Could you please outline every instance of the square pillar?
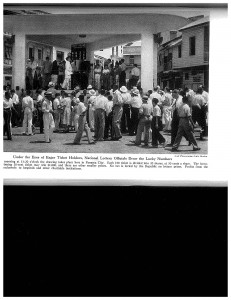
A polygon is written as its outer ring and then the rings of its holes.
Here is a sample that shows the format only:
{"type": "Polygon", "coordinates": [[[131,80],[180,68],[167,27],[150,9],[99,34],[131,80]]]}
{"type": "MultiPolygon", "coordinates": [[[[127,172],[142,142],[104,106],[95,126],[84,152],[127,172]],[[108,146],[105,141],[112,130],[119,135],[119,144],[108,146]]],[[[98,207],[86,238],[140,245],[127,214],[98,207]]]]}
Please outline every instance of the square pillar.
{"type": "Polygon", "coordinates": [[[15,33],[15,40],[13,50],[13,55],[12,74],[12,86],[14,89],[17,85],[18,86],[25,89],[26,83],[25,85],[26,59],[26,39],[25,34],[21,33],[17,33],[16,35],[15,33]]]}
{"type": "Polygon", "coordinates": [[[141,88],[142,86],[144,92],[146,92],[151,89],[153,89],[153,87],[157,85],[157,45],[154,41],[153,33],[151,32],[145,32],[141,34],[141,88]]]}

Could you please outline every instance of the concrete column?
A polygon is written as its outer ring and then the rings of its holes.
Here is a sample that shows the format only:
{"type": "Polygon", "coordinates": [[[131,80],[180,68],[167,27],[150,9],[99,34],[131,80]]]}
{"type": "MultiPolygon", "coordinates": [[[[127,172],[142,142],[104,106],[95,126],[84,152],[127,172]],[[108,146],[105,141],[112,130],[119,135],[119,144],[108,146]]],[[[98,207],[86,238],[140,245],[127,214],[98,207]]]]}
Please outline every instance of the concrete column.
{"type": "Polygon", "coordinates": [[[153,79],[154,87],[158,86],[157,85],[157,74],[158,58],[158,52],[157,43],[154,42],[153,49],[153,79]]]}
{"type": "Polygon", "coordinates": [[[146,92],[151,89],[153,89],[153,81],[154,75],[153,77],[154,69],[153,71],[154,63],[153,65],[154,49],[154,44],[153,33],[149,32],[145,32],[141,34],[141,86],[144,92],[146,92]]]}
{"type": "Polygon", "coordinates": [[[25,34],[21,33],[16,33],[15,36],[15,41],[13,49],[13,57],[12,76],[12,86],[14,89],[17,85],[18,86],[25,89],[26,84],[25,86],[26,59],[26,39],[25,34]]]}

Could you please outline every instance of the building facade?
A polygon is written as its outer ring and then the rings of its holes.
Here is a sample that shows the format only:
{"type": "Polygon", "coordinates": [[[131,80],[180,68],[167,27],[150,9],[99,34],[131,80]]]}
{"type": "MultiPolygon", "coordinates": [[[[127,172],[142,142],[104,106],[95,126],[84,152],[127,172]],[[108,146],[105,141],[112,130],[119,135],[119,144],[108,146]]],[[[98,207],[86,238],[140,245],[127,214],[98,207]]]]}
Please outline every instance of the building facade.
{"type": "Polygon", "coordinates": [[[191,23],[179,30],[182,35],[166,43],[162,44],[158,52],[158,83],[163,89],[166,85],[171,89],[188,87],[196,91],[199,85],[204,85],[207,91],[209,88],[209,18],[205,17],[191,23]]]}

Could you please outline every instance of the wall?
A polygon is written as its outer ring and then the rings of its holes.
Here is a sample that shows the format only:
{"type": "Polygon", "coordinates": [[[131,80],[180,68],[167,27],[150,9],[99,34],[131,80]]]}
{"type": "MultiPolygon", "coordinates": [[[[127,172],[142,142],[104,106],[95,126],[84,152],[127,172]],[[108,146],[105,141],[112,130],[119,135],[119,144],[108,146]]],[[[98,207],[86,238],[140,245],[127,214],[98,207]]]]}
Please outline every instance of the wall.
{"type": "Polygon", "coordinates": [[[204,65],[204,27],[195,27],[197,28],[192,28],[186,31],[182,31],[182,57],[180,58],[177,57],[177,51],[174,52],[174,68],[178,68],[195,66],[204,65]],[[197,37],[196,38],[196,51],[195,55],[190,56],[189,53],[189,38],[193,36],[197,37]]]}
{"type": "Polygon", "coordinates": [[[47,55],[48,56],[49,56],[52,62],[53,58],[53,47],[48,45],[43,44],[28,40],[26,42],[26,61],[29,57],[29,47],[33,47],[34,57],[35,61],[37,62],[39,66],[42,66],[42,62],[45,61],[47,55]],[[41,49],[42,51],[42,60],[39,60],[38,57],[38,49],[41,49]]]}

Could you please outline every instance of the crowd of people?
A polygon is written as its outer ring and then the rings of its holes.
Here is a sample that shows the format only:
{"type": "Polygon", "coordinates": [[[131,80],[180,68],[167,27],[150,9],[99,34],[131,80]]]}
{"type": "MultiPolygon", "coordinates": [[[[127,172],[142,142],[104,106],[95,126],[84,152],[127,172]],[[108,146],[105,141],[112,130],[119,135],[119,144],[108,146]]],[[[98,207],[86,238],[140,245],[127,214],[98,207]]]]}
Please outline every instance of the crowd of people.
{"type": "Polygon", "coordinates": [[[150,144],[155,148],[171,146],[173,151],[177,151],[183,136],[186,138],[195,151],[200,149],[197,144],[194,133],[194,129],[197,125],[201,130],[201,140],[206,135],[208,112],[208,94],[201,85],[196,92],[187,88],[179,90],[175,89],[172,91],[167,87],[163,90],[157,87],[145,93],[135,85],[129,91],[125,85],[113,84],[111,89],[105,89],[101,86],[99,90],[96,86],[89,85],[86,90],[82,90],[77,86],[73,91],[63,90],[56,90],[54,82],[48,82],[48,89],[38,89],[34,95],[31,91],[8,90],[4,86],[4,134],[6,133],[9,140],[12,140],[12,131],[11,127],[22,126],[22,134],[33,135],[35,126],[39,127],[41,133],[45,133],[45,141],[50,144],[53,132],[66,132],[75,131],[76,135],[73,142],[75,144],[81,144],[81,138],[85,130],[89,144],[100,142],[107,140],[117,141],[123,138],[123,134],[127,134],[135,137],[134,143],[138,146],[143,142],[146,147],[150,144]],[[171,134],[171,141],[167,141],[161,132],[163,131],[171,134]]]}
{"type": "MultiPolygon", "coordinates": [[[[127,67],[123,59],[115,62],[110,59],[106,60],[103,64],[99,62],[94,65],[92,64],[88,65],[84,65],[84,61],[76,60],[72,60],[70,52],[64,61],[58,57],[52,62],[48,56],[40,67],[33,57],[27,60],[26,69],[26,90],[30,90],[47,89],[50,81],[54,83],[55,88],[59,90],[63,89],[68,90],[78,85],[83,89],[86,89],[88,84],[94,85],[96,89],[103,89],[108,90],[115,84],[120,86],[127,85],[126,71],[127,67]]],[[[128,88],[136,85],[140,78],[140,70],[135,63],[134,66],[129,75],[128,88]]]]}

